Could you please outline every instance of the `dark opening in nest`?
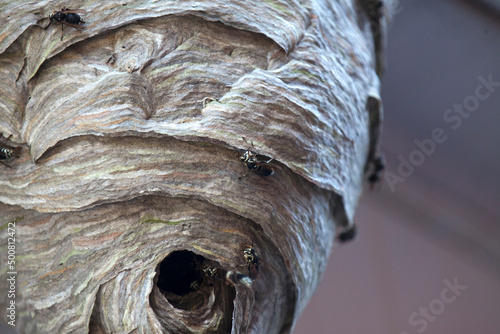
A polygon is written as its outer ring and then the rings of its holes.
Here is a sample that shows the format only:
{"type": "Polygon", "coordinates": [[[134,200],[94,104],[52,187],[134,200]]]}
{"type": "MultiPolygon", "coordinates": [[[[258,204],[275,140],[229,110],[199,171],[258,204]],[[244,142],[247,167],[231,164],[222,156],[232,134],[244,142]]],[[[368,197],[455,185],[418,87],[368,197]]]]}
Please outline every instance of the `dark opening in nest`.
{"type": "Polygon", "coordinates": [[[168,294],[172,293],[179,296],[183,296],[198,289],[203,280],[200,271],[200,266],[204,259],[205,258],[190,251],[175,251],[160,263],[158,270],[158,274],[157,287],[163,292],[168,294]]]}

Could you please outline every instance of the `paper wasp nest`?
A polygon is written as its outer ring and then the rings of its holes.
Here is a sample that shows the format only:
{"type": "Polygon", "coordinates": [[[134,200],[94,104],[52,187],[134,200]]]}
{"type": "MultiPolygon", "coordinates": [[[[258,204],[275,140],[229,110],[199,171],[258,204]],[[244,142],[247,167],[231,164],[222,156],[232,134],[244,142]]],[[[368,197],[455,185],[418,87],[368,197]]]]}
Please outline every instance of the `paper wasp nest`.
{"type": "MultiPolygon", "coordinates": [[[[365,167],[376,146],[380,116],[373,36],[367,14],[357,2],[307,1],[264,1],[260,2],[212,0],[208,2],[80,1],[82,29],[49,22],[48,16],[61,8],[47,8],[43,1],[22,11],[12,4],[2,8],[0,43],[0,125],[5,145],[22,148],[22,154],[0,168],[1,226],[15,226],[17,286],[17,330],[33,333],[163,333],[273,333],[288,332],[314,292],[325,268],[335,234],[353,223],[354,210],[365,178],[365,167]],[[273,175],[261,175],[254,162],[272,170],[273,175]],[[239,160],[247,150],[255,155],[255,161],[239,160]]],[[[1,278],[9,271],[2,261],[1,278]]],[[[7,252],[3,240],[0,249],[7,252]]]]}

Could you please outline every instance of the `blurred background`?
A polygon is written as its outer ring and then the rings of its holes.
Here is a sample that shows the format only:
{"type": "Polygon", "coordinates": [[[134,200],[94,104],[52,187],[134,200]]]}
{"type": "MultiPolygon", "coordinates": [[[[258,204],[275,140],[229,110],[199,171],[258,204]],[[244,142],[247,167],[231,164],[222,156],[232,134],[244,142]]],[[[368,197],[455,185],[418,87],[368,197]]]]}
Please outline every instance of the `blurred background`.
{"type": "Polygon", "coordinates": [[[382,79],[382,93],[385,117],[382,148],[387,160],[387,175],[393,176],[389,182],[385,178],[374,191],[366,189],[357,209],[358,238],[353,242],[334,249],[322,282],[294,329],[294,334],[328,333],[411,334],[415,333],[500,334],[500,0],[477,1],[455,0],[401,0],[389,30],[386,72],[382,79]],[[426,144],[422,150],[415,141],[426,144]],[[404,159],[409,164],[402,167],[404,159]]]}

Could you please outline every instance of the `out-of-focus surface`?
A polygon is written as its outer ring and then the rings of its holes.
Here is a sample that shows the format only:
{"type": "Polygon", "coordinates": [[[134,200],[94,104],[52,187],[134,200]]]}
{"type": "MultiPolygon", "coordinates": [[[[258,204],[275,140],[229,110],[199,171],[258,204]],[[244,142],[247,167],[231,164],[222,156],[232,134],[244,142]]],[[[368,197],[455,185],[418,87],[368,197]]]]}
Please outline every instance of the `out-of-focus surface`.
{"type": "Polygon", "coordinates": [[[295,327],[293,334],[327,333],[440,334],[499,333],[500,313],[500,1],[407,0],[401,1],[388,36],[388,65],[382,83],[385,118],[382,147],[387,159],[387,171],[393,176],[392,185],[386,180],[374,191],[366,191],[359,205],[356,217],[360,234],[353,243],[334,248],[327,271],[320,286],[295,327]],[[413,170],[401,167],[402,158],[413,164],[413,170]],[[439,142],[431,143],[433,130],[439,133],[439,142]],[[424,152],[414,141],[427,143],[424,152]]]}

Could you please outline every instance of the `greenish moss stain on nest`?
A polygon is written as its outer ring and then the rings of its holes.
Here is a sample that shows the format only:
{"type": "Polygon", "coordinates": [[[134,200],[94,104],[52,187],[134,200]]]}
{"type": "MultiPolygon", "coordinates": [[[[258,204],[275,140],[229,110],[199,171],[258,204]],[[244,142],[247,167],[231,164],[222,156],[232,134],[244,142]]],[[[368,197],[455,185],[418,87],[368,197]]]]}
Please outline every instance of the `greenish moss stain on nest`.
{"type": "MultiPolygon", "coordinates": [[[[21,261],[35,259],[39,259],[46,255],[54,253],[54,251],[53,250],[49,250],[47,251],[39,251],[35,253],[21,254],[23,255],[19,254],[16,253],[16,263],[20,263],[21,261]]],[[[7,244],[5,244],[5,247],[7,247],[7,244]]]]}
{"type": "Polygon", "coordinates": [[[243,103],[234,102],[230,101],[232,102],[226,102],[224,103],[225,105],[233,107],[237,109],[241,109],[247,107],[248,107],[248,105],[243,103]]]}
{"type": "Polygon", "coordinates": [[[195,63],[189,63],[194,65],[191,67],[186,68],[181,74],[176,77],[179,78],[183,78],[181,79],[188,78],[202,78],[207,76],[207,74],[206,70],[202,67],[198,67],[195,65],[201,65],[203,64],[195,63]]]}
{"type": "Polygon", "coordinates": [[[294,69],[289,73],[295,74],[304,75],[309,78],[312,79],[321,81],[322,83],[326,83],[323,78],[316,74],[311,72],[304,69],[294,69]]]}
{"type": "Polygon", "coordinates": [[[59,263],[62,264],[66,263],[70,258],[76,255],[79,255],[86,254],[90,251],[87,249],[71,249],[71,251],[62,258],[60,259],[59,263]]]}
{"type": "Polygon", "coordinates": [[[167,70],[171,70],[181,68],[179,67],[184,66],[184,63],[174,63],[176,64],[167,65],[156,68],[152,70],[148,73],[148,77],[154,76],[158,74],[160,74],[166,71],[167,70]]]}
{"type": "MultiPolygon", "coordinates": [[[[0,231],[2,231],[7,228],[9,224],[14,224],[18,223],[23,220],[24,220],[24,216],[20,216],[22,217],[18,217],[11,221],[7,222],[0,226],[0,231]]],[[[12,228],[16,228],[18,227],[14,227],[12,228]]]]}
{"type": "Polygon", "coordinates": [[[127,172],[137,170],[137,167],[133,165],[114,165],[116,166],[112,166],[112,168],[108,169],[107,173],[111,175],[117,174],[121,174],[123,172],[127,172]]]}
{"type": "MultiPolygon", "coordinates": [[[[188,69],[180,70],[176,73],[174,72],[170,75],[165,78],[162,82],[155,86],[155,90],[159,90],[164,89],[171,86],[177,82],[177,83],[181,81],[186,78],[190,78],[205,77],[207,72],[202,70],[204,69],[194,68],[192,69],[188,69]]],[[[189,62],[182,65],[186,65],[189,66],[189,62]]],[[[199,63],[191,63],[195,66],[199,63]]],[[[169,67],[164,67],[161,69],[166,69],[169,67]]]]}
{"type": "Polygon", "coordinates": [[[263,2],[268,4],[272,7],[279,11],[288,15],[290,15],[292,14],[288,9],[287,7],[277,3],[273,0],[264,0],[263,2]]]}

